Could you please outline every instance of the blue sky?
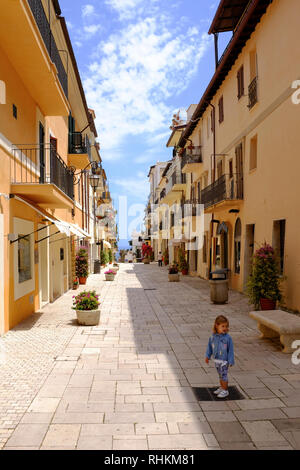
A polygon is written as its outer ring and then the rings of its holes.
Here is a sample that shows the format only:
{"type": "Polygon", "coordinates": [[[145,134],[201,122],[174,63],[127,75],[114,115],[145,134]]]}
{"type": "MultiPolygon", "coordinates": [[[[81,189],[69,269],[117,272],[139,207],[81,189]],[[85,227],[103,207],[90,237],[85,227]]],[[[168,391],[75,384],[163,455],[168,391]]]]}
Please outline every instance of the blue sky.
{"type": "MultiPolygon", "coordinates": [[[[128,207],[134,204],[145,204],[149,193],[147,178],[149,167],[157,161],[163,161],[171,158],[171,149],[166,148],[173,113],[180,108],[186,109],[191,103],[198,103],[214,71],[214,52],[213,37],[206,35],[218,4],[217,0],[61,0],[62,15],[66,18],[89,106],[95,109],[97,117],[96,123],[101,147],[101,157],[110,182],[110,188],[118,210],[118,196],[128,196],[128,207]]],[[[227,38],[220,39],[225,43],[227,38]]]]}

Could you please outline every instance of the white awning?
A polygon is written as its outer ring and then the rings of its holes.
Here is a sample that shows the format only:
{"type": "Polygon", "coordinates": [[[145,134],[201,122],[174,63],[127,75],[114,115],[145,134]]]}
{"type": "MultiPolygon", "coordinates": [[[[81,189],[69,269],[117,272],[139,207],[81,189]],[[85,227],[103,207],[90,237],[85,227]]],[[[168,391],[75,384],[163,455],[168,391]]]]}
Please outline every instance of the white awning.
{"type": "Polygon", "coordinates": [[[104,246],[108,248],[109,249],[111,249],[111,244],[105,240],[103,242],[104,246]]]}

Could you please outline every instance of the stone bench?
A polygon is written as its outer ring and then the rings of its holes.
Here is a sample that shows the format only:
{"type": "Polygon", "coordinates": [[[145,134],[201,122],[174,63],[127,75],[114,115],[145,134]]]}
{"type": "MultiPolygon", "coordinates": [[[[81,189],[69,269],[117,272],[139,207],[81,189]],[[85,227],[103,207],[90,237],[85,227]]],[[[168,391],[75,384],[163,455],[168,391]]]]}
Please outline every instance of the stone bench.
{"type": "Polygon", "coordinates": [[[258,322],[258,328],[262,334],[260,338],[273,338],[280,337],[280,341],[283,346],[282,353],[291,353],[295,351],[292,347],[293,342],[296,340],[300,340],[300,317],[290,313],[280,310],[274,310],[272,311],[258,311],[250,312],[250,317],[254,319],[258,322]]]}

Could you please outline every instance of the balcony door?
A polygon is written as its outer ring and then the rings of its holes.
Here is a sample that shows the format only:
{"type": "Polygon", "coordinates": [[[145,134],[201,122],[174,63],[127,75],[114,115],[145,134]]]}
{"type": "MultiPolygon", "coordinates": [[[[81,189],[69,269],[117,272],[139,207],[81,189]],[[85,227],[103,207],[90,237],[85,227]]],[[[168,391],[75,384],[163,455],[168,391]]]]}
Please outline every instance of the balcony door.
{"type": "Polygon", "coordinates": [[[236,156],[236,193],[235,198],[238,199],[243,199],[243,149],[242,142],[241,144],[237,146],[235,150],[236,156]]]}
{"type": "Polygon", "coordinates": [[[40,172],[39,183],[41,184],[45,183],[45,134],[44,127],[41,122],[40,124],[39,122],[39,152],[40,172]]]}

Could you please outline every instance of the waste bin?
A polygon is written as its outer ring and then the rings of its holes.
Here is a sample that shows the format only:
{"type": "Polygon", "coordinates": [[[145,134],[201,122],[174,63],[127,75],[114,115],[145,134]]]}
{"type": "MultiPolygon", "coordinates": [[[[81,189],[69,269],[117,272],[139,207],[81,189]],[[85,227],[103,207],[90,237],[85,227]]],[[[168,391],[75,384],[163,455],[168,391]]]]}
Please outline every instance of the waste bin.
{"type": "Polygon", "coordinates": [[[219,269],[210,273],[210,293],[211,301],[215,304],[225,304],[228,300],[228,292],[229,288],[228,279],[228,269],[219,269]]]}
{"type": "Polygon", "coordinates": [[[94,274],[100,274],[101,270],[101,261],[99,260],[94,260],[94,274]]]}

